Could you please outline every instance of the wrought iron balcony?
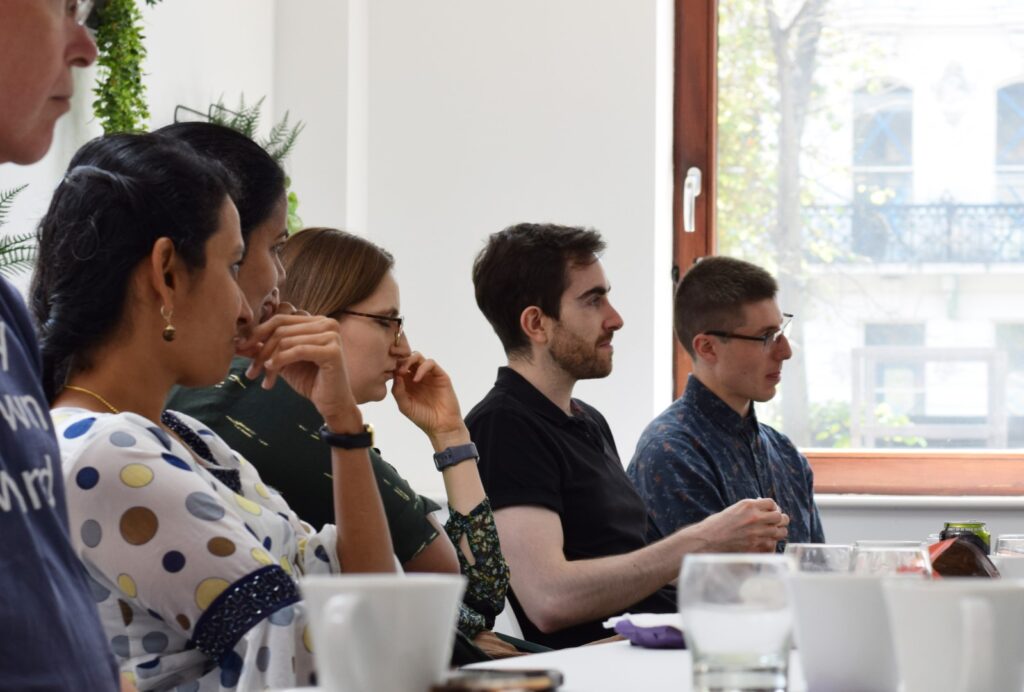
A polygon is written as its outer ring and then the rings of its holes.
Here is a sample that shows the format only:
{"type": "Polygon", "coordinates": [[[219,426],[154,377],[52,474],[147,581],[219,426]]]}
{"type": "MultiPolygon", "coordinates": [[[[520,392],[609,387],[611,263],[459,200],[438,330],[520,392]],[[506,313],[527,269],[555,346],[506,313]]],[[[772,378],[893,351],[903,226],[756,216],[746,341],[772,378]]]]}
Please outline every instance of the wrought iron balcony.
{"type": "Polygon", "coordinates": [[[1024,263],[1024,204],[967,204],[940,203],[913,205],[892,204],[812,205],[804,207],[804,237],[809,261],[819,263],[826,261],[892,263],[1024,263]]]}

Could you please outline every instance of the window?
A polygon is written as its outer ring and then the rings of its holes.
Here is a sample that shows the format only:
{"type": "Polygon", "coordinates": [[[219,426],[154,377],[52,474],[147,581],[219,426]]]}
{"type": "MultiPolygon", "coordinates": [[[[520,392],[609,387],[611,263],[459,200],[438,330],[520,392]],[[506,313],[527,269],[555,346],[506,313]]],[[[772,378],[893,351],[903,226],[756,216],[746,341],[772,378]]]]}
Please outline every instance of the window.
{"type": "Polygon", "coordinates": [[[996,163],[997,187],[997,201],[1010,204],[1024,204],[1024,83],[1017,83],[999,89],[996,96],[997,110],[996,163]]]}
{"type": "MultiPolygon", "coordinates": [[[[972,7],[972,30],[964,30],[954,5],[920,0],[805,0],[767,2],[717,0],[717,14],[699,0],[677,0],[677,109],[675,166],[679,183],[689,166],[701,166],[708,181],[696,204],[698,233],[678,232],[676,255],[680,270],[711,250],[755,261],[778,276],[782,309],[800,315],[792,332],[798,354],[786,365],[780,396],[758,411],[805,449],[826,489],[855,491],[1017,494],[1024,471],[1024,435],[1016,434],[1018,410],[1024,407],[1024,371],[1013,358],[1024,359],[1024,330],[1014,332],[1024,308],[1024,208],[992,190],[1008,188],[1009,160],[995,149],[1024,152],[1024,128],[1023,91],[1001,85],[1014,83],[1016,40],[1012,27],[1024,21],[1024,6],[1009,0],[981,0],[972,7]],[[927,460],[928,474],[912,466],[927,460]]],[[[689,363],[678,350],[677,391],[689,363]]]]}

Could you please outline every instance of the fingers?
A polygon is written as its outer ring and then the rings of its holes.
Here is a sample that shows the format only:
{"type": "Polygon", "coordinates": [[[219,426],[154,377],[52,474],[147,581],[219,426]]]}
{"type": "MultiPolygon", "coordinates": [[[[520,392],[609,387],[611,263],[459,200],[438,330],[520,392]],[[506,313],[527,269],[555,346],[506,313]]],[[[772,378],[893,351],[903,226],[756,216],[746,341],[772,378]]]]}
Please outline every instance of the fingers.
{"type": "Polygon", "coordinates": [[[282,340],[293,337],[327,335],[341,346],[337,322],[325,317],[314,317],[295,314],[291,315],[276,315],[253,331],[252,335],[238,347],[238,352],[253,359],[246,374],[250,378],[255,378],[264,367],[264,363],[279,347],[282,340]]]}

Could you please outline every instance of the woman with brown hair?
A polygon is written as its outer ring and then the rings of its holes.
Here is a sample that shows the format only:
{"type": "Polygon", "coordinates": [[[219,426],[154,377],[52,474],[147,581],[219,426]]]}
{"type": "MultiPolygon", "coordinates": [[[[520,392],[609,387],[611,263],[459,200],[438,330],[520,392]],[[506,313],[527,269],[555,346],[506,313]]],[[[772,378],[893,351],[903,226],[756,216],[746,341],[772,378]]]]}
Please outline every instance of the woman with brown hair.
{"type": "MultiPolygon", "coordinates": [[[[443,530],[430,514],[439,507],[419,495],[372,449],[373,462],[391,472],[381,494],[387,507],[390,493],[405,501],[403,510],[388,515],[397,556],[407,571],[461,571],[470,579],[458,624],[459,632],[494,654],[506,649],[488,631],[504,604],[509,575],[498,541],[493,516],[476,467],[476,452],[464,423],[451,380],[439,364],[410,349],[400,313],[400,297],[391,254],[365,239],[336,229],[311,228],[290,236],[281,253],[287,276],[281,286],[281,299],[304,311],[338,320],[352,392],[358,404],[385,399],[389,380],[393,380],[392,392],[400,411],[427,435],[435,451],[434,463],[443,476],[450,512],[443,530]]],[[[325,445],[309,434],[321,425],[318,412],[280,382],[268,390],[246,379],[247,362],[236,358],[230,375],[217,387],[203,391],[201,401],[195,392],[182,392],[170,405],[181,409],[180,396],[190,399],[184,408],[211,426],[254,464],[267,482],[275,486],[304,517],[319,516],[329,503],[325,445]]]]}

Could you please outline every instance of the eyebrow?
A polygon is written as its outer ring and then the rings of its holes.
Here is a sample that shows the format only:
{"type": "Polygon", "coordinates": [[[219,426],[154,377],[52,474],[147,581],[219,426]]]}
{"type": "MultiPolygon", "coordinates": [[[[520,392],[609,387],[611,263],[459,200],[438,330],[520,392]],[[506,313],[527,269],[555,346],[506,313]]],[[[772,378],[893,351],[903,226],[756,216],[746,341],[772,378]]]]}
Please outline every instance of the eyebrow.
{"type": "Polygon", "coordinates": [[[606,286],[595,286],[577,296],[577,300],[584,300],[590,297],[607,295],[611,290],[610,284],[606,286]]]}

